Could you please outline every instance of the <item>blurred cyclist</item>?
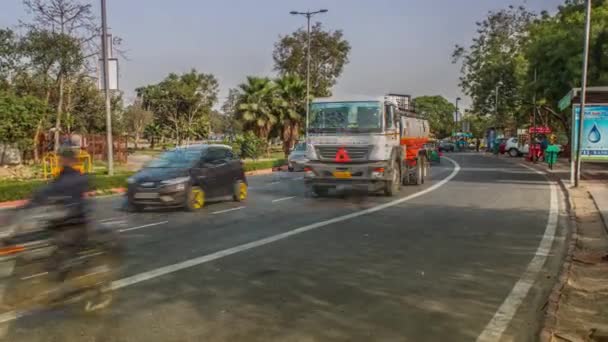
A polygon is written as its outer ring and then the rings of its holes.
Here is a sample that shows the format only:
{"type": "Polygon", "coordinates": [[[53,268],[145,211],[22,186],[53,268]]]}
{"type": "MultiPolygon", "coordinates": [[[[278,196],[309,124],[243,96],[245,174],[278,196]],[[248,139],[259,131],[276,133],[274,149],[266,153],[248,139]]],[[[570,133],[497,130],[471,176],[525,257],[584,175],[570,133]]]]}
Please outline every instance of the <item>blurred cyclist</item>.
{"type": "Polygon", "coordinates": [[[58,272],[58,276],[62,281],[68,269],[66,262],[74,258],[87,242],[87,231],[88,213],[85,195],[89,190],[89,178],[74,168],[77,161],[77,150],[70,146],[63,146],[58,150],[59,164],[61,170],[58,176],[52,182],[35,194],[28,205],[30,207],[45,205],[53,205],[60,206],[62,210],[62,215],[50,222],[49,228],[53,231],[54,239],[57,246],[57,254],[55,259],[51,261],[51,267],[58,272]]]}

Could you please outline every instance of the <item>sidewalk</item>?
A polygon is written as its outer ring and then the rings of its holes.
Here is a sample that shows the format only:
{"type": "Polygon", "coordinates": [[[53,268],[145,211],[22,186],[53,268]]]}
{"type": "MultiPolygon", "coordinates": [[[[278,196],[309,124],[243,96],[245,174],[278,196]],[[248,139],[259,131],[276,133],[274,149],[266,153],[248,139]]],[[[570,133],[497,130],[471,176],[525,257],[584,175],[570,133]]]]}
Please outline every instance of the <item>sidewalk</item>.
{"type": "Polygon", "coordinates": [[[547,303],[544,326],[540,336],[542,341],[608,341],[608,261],[605,257],[608,253],[608,164],[583,164],[581,185],[578,189],[570,188],[570,165],[567,160],[556,163],[553,170],[549,170],[546,163],[533,164],[527,161],[523,162],[545,171],[568,190],[573,230],[567,256],[558,281],[547,303]]]}

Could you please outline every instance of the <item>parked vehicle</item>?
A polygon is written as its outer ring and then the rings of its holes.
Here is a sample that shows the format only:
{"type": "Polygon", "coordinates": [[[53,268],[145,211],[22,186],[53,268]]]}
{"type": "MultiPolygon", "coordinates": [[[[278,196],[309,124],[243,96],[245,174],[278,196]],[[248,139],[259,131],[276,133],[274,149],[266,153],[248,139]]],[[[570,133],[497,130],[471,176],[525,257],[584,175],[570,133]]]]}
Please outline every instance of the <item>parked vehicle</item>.
{"type": "Polygon", "coordinates": [[[208,145],[204,144],[178,148],[165,152],[134,175],[128,179],[128,189],[127,194],[128,204],[131,210],[138,211],[142,210],[146,207],[183,207],[190,211],[201,209],[207,202],[230,199],[237,201],[244,201],[247,197],[247,182],[241,160],[233,154],[232,149],[225,145],[208,145]]]}
{"type": "Polygon", "coordinates": [[[428,141],[429,131],[428,121],[419,117],[409,109],[409,96],[392,94],[382,98],[342,99],[317,99],[311,105],[311,122],[309,128],[307,155],[309,161],[306,166],[305,182],[311,193],[319,196],[327,194],[329,189],[351,188],[370,192],[383,191],[386,196],[393,196],[398,192],[402,184],[423,184],[429,165],[423,145],[428,141]]]}
{"type": "Polygon", "coordinates": [[[517,137],[511,137],[506,140],[505,145],[505,151],[512,157],[516,157],[521,156],[528,153],[529,151],[529,144],[520,145],[517,137]]]}
{"type": "Polygon", "coordinates": [[[308,160],[306,156],[306,143],[297,143],[294,148],[288,157],[288,169],[290,172],[295,171],[303,171],[308,160]]]}
{"type": "Polygon", "coordinates": [[[449,141],[445,141],[445,140],[440,142],[438,147],[440,152],[454,152],[455,150],[455,144],[449,141]]]}

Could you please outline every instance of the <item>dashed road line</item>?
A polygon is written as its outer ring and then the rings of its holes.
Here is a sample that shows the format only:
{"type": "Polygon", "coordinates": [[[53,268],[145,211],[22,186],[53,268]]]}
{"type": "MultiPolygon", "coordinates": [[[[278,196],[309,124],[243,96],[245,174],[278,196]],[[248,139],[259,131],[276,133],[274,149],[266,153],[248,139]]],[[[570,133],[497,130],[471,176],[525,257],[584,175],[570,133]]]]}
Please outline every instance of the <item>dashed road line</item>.
{"type": "Polygon", "coordinates": [[[272,200],[272,203],[280,202],[282,201],[289,200],[295,198],[295,196],[289,196],[291,197],[286,197],[272,200]]]}
{"type": "Polygon", "coordinates": [[[245,206],[239,206],[241,207],[232,208],[224,210],[217,211],[210,213],[213,215],[221,214],[224,213],[239,210],[246,208],[245,206]]]}
{"type": "Polygon", "coordinates": [[[162,221],[160,222],[152,223],[134,227],[122,229],[118,231],[121,232],[121,233],[130,231],[137,230],[149,227],[161,225],[168,223],[168,221],[162,221]]]}

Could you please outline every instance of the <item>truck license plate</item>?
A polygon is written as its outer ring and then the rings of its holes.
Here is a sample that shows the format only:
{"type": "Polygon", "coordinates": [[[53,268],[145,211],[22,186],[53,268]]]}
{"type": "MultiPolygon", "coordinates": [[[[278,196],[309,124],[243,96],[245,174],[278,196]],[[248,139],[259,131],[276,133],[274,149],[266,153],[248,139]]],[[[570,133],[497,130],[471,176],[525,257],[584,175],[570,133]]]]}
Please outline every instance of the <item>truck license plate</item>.
{"type": "Polygon", "coordinates": [[[137,193],[133,196],[137,199],[153,199],[158,198],[158,193],[148,193],[145,192],[141,193],[137,193]]]}
{"type": "Polygon", "coordinates": [[[352,178],[351,172],[347,171],[334,171],[333,174],[335,178],[344,179],[352,178]]]}

